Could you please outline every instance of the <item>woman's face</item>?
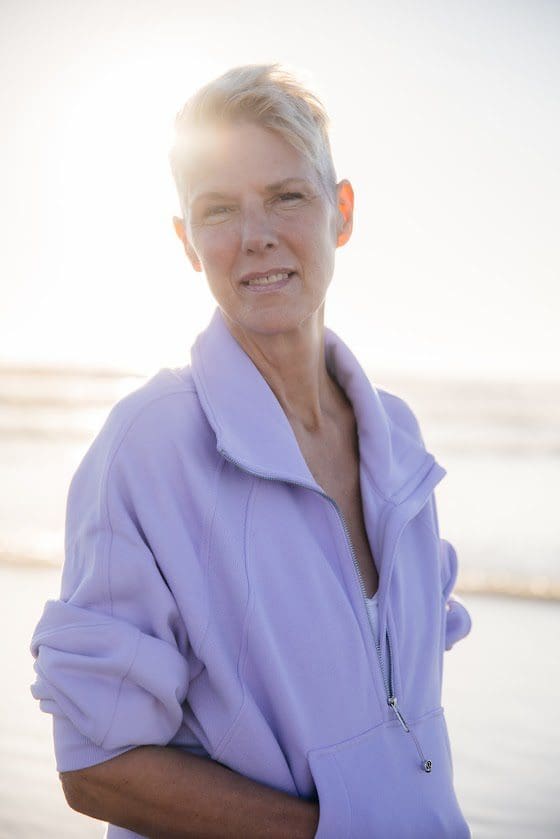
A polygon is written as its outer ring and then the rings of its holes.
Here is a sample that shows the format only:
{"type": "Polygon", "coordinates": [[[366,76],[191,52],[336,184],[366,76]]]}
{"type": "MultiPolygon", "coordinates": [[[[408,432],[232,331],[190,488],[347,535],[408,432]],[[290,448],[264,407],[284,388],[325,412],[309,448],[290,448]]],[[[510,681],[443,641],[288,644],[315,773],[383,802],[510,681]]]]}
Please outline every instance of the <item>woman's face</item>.
{"type": "Polygon", "coordinates": [[[348,180],[337,185],[337,208],[328,200],[312,164],[277,133],[250,122],[223,127],[213,134],[211,147],[205,149],[204,158],[190,182],[186,220],[174,219],[175,228],[196,271],[204,271],[213,296],[227,317],[242,330],[272,334],[296,328],[321,308],[333,274],[335,249],[349,239],[352,227],[353,192],[348,180]],[[255,274],[282,274],[280,281],[267,285],[247,284],[246,277],[255,274]]]}

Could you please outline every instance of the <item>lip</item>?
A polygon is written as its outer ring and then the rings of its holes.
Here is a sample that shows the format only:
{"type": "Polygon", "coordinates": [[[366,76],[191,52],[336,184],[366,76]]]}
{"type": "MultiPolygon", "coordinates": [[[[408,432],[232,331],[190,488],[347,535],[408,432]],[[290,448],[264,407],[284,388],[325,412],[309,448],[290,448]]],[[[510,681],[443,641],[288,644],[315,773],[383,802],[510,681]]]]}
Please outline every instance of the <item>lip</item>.
{"type": "MultiPolygon", "coordinates": [[[[253,284],[241,283],[242,288],[244,289],[244,293],[252,294],[255,293],[262,293],[260,294],[272,293],[283,288],[291,283],[296,273],[291,273],[288,277],[274,282],[261,285],[257,284],[253,284]]],[[[282,273],[288,273],[287,271],[282,273]]]]}
{"type": "Polygon", "coordinates": [[[265,277],[271,274],[287,273],[291,274],[295,272],[294,269],[286,267],[279,267],[270,269],[260,272],[255,272],[249,273],[240,278],[240,283],[245,284],[250,280],[265,277]]]}

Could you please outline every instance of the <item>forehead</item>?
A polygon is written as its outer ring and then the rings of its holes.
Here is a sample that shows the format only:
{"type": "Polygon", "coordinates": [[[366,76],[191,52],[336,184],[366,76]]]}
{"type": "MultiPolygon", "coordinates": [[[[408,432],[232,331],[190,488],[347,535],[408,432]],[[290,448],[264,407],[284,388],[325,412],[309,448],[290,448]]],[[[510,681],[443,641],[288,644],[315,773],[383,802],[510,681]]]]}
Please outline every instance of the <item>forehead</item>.
{"type": "Polygon", "coordinates": [[[276,132],[252,123],[240,124],[215,127],[206,131],[199,139],[188,181],[189,202],[192,203],[208,193],[224,194],[243,188],[253,188],[265,192],[285,184],[289,178],[307,181],[312,187],[317,185],[316,171],[308,158],[276,132]]]}

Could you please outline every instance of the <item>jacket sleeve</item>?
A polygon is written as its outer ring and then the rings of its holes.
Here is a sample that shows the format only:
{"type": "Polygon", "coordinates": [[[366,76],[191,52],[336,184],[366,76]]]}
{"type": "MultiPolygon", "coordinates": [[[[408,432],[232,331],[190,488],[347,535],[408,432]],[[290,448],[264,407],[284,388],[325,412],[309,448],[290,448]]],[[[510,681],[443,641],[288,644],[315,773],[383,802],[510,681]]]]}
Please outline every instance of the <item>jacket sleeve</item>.
{"type": "MultiPolygon", "coordinates": [[[[449,650],[460,640],[468,635],[472,627],[471,617],[461,598],[453,592],[458,572],[457,554],[452,544],[440,536],[437,508],[435,494],[432,494],[431,503],[427,512],[430,518],[429,526],[435,534],[439,544],[442,594],[445,603],[446,615],[445,642],[445,650],[449,650]]],[[[421,444],[425,449],[425,443],[417,417],[408,404],[404,400],[397,398],[402,412],[401,421],[409,431],[421,444]]]]}
{"type": "MultiPolygon", "coordinates": [[[[468,635],[472,627],[471,617],[461,598],[453,592],[458,572],[457,554],[452,544],[440,536],[437,508],[435,494],[432,494],[431,501],[427,511],[430,520],[428,526],[435,533],[439,546],[442,594],[445,604],[446,613],[445,650],[449,650],[460,640],[468,635]]],[[[415,439],[417,439],[425,449],[425,443],[417,417],[407,403],[398,397],[398,403],[401,408],[403,425],[415,439]]]]}
{"type": "Polygon", "coordinates": [[[442,595],[445,603],[446,613],[445,650],[449,650],[458,642],[471,632],[472,624],[470,614],[460,597],[453,593],[458,571],[457,555],[452,543],[440,537],[440,545],[442,580],[442,595]]]}
{"type": "MultiPolygon", "coordinates": [[[[61,772],[97,764],[140,745],[169,743],[183,722],[182,706],[190,682],[186,651],[186,631],[176,603],[142,531],[141,511],[137,499],[135,472],[141,452],[124,444],[105,451],[98,437],[86,455],[70,483],[66,508],[65,554],[60,599],[47,601],[30,643],[36,680],[29,688],[43,711],[53,715],[53,733],[57,770],[61,772]]],[[[146,495],[145,475],[139,475],[146,495]]]]}

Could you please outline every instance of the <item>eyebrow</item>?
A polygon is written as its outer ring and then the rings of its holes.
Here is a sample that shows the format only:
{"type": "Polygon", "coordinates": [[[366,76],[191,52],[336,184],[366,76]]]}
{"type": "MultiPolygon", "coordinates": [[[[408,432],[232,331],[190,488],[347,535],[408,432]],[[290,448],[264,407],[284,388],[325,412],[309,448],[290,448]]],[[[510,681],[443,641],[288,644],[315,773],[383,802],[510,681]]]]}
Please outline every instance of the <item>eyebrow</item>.
{"type": "MultiPolygon", "coordinates": [[[[307,184],[309,185],[309,181],[307,179],[296,177],[289,177],[264,187],[264,191],[270,193],[275,192],[290,183],[295,182],[307,184]]],[[[229,198],[231,196],[224,193],[213,191],[202,193],[192,200],[192,205],[204,199],[208,200],[215,199],[220,200],[229,198]]]]}

